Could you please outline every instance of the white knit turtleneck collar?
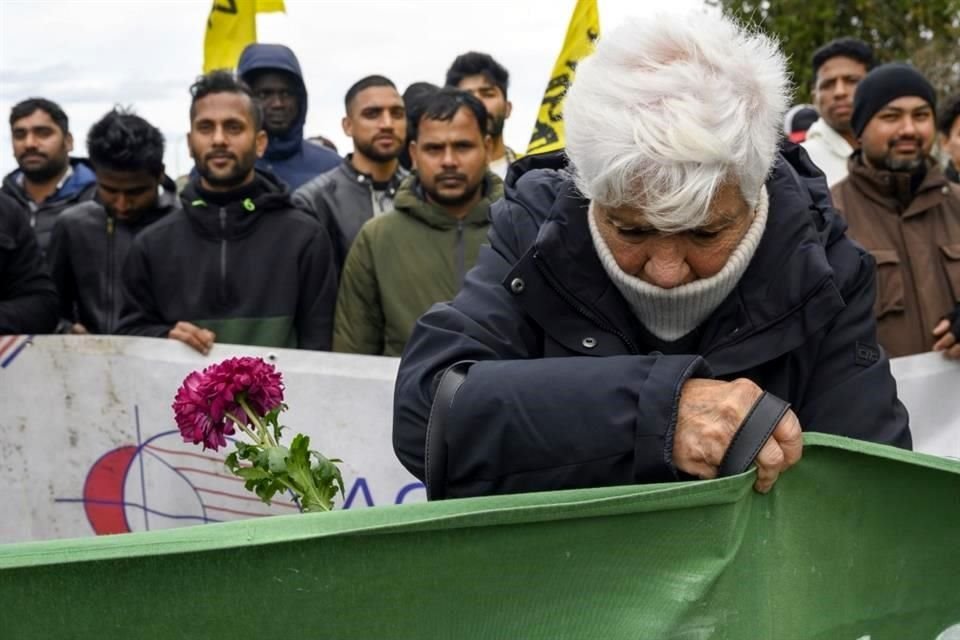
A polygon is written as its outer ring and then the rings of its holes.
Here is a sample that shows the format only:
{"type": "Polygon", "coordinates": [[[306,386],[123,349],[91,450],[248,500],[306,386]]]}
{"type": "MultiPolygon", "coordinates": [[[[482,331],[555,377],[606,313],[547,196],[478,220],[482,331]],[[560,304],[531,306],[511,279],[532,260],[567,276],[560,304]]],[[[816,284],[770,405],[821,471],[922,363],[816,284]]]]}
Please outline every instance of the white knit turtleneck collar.
{"type": "Polygon", "coordinates": [[[667,342],[673,342],[694,330],[710,315],[735,288],[753,257],[765,229],[769,205],[768,192],[763,187],[752,224],[722,269],[713,276],[668,289],[661,288],[639,279],[621,270],[598,230],[592,205],[588,212],[589,223],[592,240],[605,271],[617,287],[645,328],[658,338],[667,342]]]}

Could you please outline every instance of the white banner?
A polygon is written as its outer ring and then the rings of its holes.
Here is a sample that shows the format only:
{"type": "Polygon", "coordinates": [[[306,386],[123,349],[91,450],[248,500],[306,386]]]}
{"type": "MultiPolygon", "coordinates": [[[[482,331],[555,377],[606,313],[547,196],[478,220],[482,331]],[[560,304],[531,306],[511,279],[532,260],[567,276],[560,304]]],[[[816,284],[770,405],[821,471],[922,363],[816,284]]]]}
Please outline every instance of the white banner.
{"type": "Polygon", "coordinates": [[[898,394],[908,411],[915,450],[930,454],[960,459],[960,362],[946,359],[941,353],[931,353],[891,359],[891,370],[897,382],[898,394]]]}
{"type": "MultiPolygon", "coordinates": [[[[283,374],[289,411],[282,415],[288,443],[295,431],[310,434],[312,447],[331,457],[341,457],[347,493],[336,500],[339,507],[350,508],[424,501],[424,487],[398,463],[392,449],[392,398],[398,359],[220,345],[207,358],[174,341],[141,338],[40,336],[30,341],[26,337],[0,336],[0,481],[6,493],[4,518],[0,519],[0,543],[145,530],[297,512],[288,496],[268,507],[243,489],[242,482],[224,469],[223,458],[234,448],[213,452],[182,442],[170,408],[176,391],[186,374],[234,355],[262,356],[275,364],[283,374]]],[[[935,353],[893,360],[900,395],[910,412],[916,450],[960,459],[960,365],[935,353]]]]}
{"type": "Polygon", "coordinates": [[[289,409],[281,417],[287,444],[297,431],[310,435],[312,448],[341,459],[347,494],[336,498],[337,507],[349,508],[425,501],[424,487],[398,463],[392,449],[392,397],[398,359],[216,344],[207,358],[174,341],[147,338],[38,336],[29,343],[26,337],[0,336],[0,484],[5,489],[4,516],[0,520],[0,543],[145,530],[297,512],[289,496],[279,497],[271,507],[263,504],[223,467],[223,460],[234,446],[214,452],[181,441],[170,404],[186,374],[234,355],[262,356],[275,364],[283,375],[289,409]]]}

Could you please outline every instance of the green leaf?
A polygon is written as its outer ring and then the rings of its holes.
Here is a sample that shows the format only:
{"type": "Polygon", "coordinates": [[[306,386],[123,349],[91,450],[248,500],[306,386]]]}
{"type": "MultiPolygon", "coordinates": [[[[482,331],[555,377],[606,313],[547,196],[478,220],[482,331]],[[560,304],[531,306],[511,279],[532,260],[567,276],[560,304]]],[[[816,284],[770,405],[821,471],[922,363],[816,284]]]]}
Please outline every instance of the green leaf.
{"type": "Polygon", "coordinates": [[[290,452],[286,447],[279,446],[277,447],[269,447],[264,450],[267,466],[271,472],[276,473],[285,471],[287,467],[287,458],[290,452]]]}
{"type": "Polygon", "coordinates": [[[235,470],[234,474],[239,477],[249,480],[270,479],[272,476],[269,471],[257,466],[251,467],[241,467],[235,470]]]}

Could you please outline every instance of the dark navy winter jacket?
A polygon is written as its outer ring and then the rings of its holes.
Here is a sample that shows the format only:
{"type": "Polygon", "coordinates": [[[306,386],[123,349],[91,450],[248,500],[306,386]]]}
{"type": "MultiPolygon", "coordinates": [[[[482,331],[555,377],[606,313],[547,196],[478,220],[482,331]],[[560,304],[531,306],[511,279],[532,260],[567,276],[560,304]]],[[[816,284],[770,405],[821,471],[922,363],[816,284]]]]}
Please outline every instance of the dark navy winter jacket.
{"type": "Polygon", "coordinates": [[[333,151],[305,141],[302,137],[308,106],[307,93],[299,63],[293,51],[282,45],[257,43],[249,46],[244,50],[238,64],[238,74],[246,80],[251,72],[262,70],[275,70],[287,72],[295,77],[299,94],[300,111],[289,131],[281,136],[270,136],[265,155],[257,161],[258,168],[272,172],[286,183],[291,192],[313,178],[340,165],[342,159],[333,151]]]}
{"type": "Polygon", "coordinates": [[[672,438],[681,386],[689,377],[749,378],[765,390],[790,402],[804,429],[910,448],[907,412],[897,398],[888,360],[878,346],[872,308],[875,294],[875,267],[871,256],[845,237],[845,223],[829,202],[823,177],[799,147],[792,145],[779,156],[767,186],[770,198],[767,226],[758,249],[737,287],[698,329],[693,349],[667,356],[640,323],[605,272],[592,243],[587,218],[588,203],[577,192],[559,156],[532,157],[512,167],[505,199],[492,206],[490,240],[454,301],[434,306],[418,323],[402,357],[395,391],[394,448],[401,462],[421,480],[428,474],[428,493],[452,497],[668,481],[678,478],[672,462],[672,438]],[[469,368],[442,421],[435,421],[428,450],[426,431],[439,375],[464,360],[469,368]]]}
{"type": "Polygon", "coordinates": [[[24,189],[19,183],[21,172],[18,168],[3,179],[2,191],[18,202],[25,212],[36,235],[41,252],[45,257],[49,246],[53,227],[60,213],[78,203],[87,201],[93,198],[96,192],[96,178],[93,170],[88,164],[86,159],[71,158],[70,162],[73,172],[58,190],[39,205],[34,205],[24,189]]]}

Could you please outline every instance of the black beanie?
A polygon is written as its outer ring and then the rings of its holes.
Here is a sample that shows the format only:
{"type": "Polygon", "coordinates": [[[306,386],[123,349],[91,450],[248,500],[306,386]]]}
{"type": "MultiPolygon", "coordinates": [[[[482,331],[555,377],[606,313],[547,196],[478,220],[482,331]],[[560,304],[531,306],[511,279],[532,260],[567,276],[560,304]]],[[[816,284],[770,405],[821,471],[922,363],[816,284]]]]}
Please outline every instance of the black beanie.
{"type": "Polygon", "coordinates": [[[860,138],[867,125],[874,115],[890,102],[899,98],[907,96],[920,97],[930,104],[932,109],[936,110],[936,95],[932,86],[921,73],[911,66],[903,63],[892,63],[879,66],[868,73],[856,86],[851,121],[851,125],[856,137],[860,138]]]}

